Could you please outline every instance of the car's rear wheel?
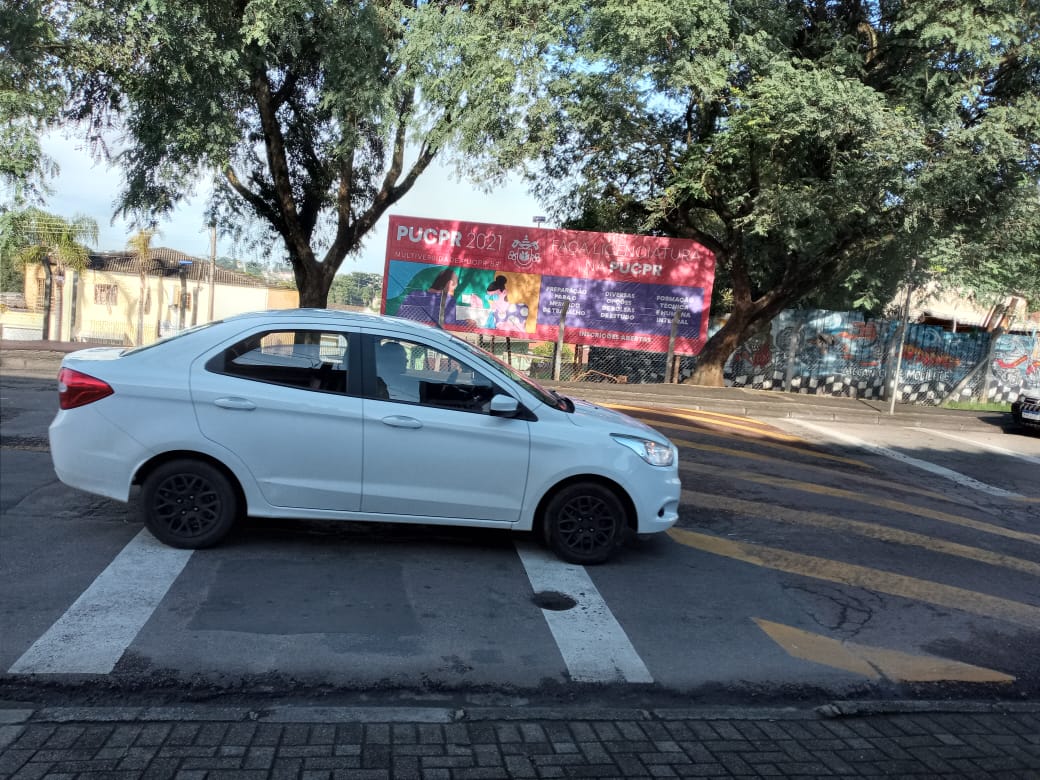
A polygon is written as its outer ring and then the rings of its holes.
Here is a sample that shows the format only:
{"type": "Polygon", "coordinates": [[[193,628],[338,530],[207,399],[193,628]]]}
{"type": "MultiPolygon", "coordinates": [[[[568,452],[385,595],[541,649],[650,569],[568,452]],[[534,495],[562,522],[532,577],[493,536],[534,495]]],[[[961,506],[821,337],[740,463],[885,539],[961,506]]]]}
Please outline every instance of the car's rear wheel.
{"type": "Polygon", "coordinates": [[[626,513],[623,503],[613,490],[594,482],[580,482],[565,487],[552,496],[546,505],[543,520],[543,525],[546,542],[556,555],[567,562],[584,565],[601,563],[608,559],[621,540],[626,526],[626,513]]]}
{"type": "Polygon", "coordinates": [[[143,483],[141,495],[141,509],[146,527],[161,541],[173,547],[192,549],[205,548],[216,544],[227,535],[238,518],[241,508],[237,492],[224,473],[212,465],[203,461],[190,459],[178,459],[161,465],[149,474],[143,483]]]}

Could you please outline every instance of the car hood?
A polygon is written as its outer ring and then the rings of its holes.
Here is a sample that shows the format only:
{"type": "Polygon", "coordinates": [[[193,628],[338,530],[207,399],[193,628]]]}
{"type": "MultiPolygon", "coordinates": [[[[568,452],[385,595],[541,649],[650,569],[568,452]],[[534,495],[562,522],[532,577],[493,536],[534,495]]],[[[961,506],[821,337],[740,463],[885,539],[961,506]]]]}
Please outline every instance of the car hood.
{"type": "Polygon", "coordinates": [[[601,406],[585,400],[571,398],[576,410],[568,416],[574,424],[581,427],[600,428],[618,433],[640,433],[644,435],[649,435],[656,440],[668,441],[667,437],[646,424],[624,413],[601,406]]]}

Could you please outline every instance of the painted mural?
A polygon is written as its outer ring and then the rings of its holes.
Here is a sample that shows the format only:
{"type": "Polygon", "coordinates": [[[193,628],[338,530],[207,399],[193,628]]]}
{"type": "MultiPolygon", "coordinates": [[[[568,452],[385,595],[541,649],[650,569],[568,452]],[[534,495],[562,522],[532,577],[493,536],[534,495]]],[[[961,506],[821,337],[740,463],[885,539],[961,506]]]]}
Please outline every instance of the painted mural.
{"type": "MultiPolygon", "coordinates": [[[[807,393],[882,399],[891,366],[890,357],[898,337],[898,321],[866,320],[858,314],[810,310],[784,312],[774,320],[769,333],[752,338],[733,354],[726,366],[727,384],[807,393]]],[[[1011,401],[1025,388],[1040,387],[1040,336],[1034,335],[1007,334],[996,337],[987,371],[978,368],[990,353],[992,335],[981,332],[952,333],[935,326],[912,324],[908,328],[902,352],[899,387],[900,401],[937,404],[956,391],[958,396],[1011,401]]]]}

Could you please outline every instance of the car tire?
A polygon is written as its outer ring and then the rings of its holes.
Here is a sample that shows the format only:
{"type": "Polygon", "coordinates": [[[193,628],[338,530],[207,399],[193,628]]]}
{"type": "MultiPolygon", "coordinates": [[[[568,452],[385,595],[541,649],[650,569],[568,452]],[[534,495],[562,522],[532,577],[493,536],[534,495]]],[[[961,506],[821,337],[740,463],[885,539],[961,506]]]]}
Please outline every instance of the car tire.
{"type": "Polygon", "coordinates": [[[201,460],[179,459],[162,464],[148,475],[142,486],[140,506],[145,526],[159,540],[173,547],[185,549],[200,549],[215,545],[229,533],[237,520],[241,510],[241,503],[237,492],[227,476],[218,468],[201,460]]]}
{"type": "Polygon", "coordinates": [[[543,518],[543,527],[546,543],[557,556],[566,562],[582,565],[598,564],[607,560],[623,538],[627,517],[625,506],[613,490],[594,482],[581,482],[566,486],[553,495],[545,506],[543,518]]]}

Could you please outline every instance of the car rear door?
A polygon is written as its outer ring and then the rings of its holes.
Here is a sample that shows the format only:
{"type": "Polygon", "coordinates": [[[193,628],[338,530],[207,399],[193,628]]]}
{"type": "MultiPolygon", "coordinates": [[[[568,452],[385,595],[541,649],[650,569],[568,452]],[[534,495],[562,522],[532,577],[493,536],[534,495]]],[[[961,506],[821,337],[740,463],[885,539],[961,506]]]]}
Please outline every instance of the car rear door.
{"type": "Polygon", "coordinates": [[[363,402],[357,391],[352,391],[351,369],[356,351],[357,334],[342,330],[298,327],[269,328],[254,331],[219,350],[199,358],[192,367],[191,392],[200,428],[204,436],[235,453],[246,465],[266,501],[274,507],[346,511],[356,511],[360,508],[362,478],[363,402]]]}

